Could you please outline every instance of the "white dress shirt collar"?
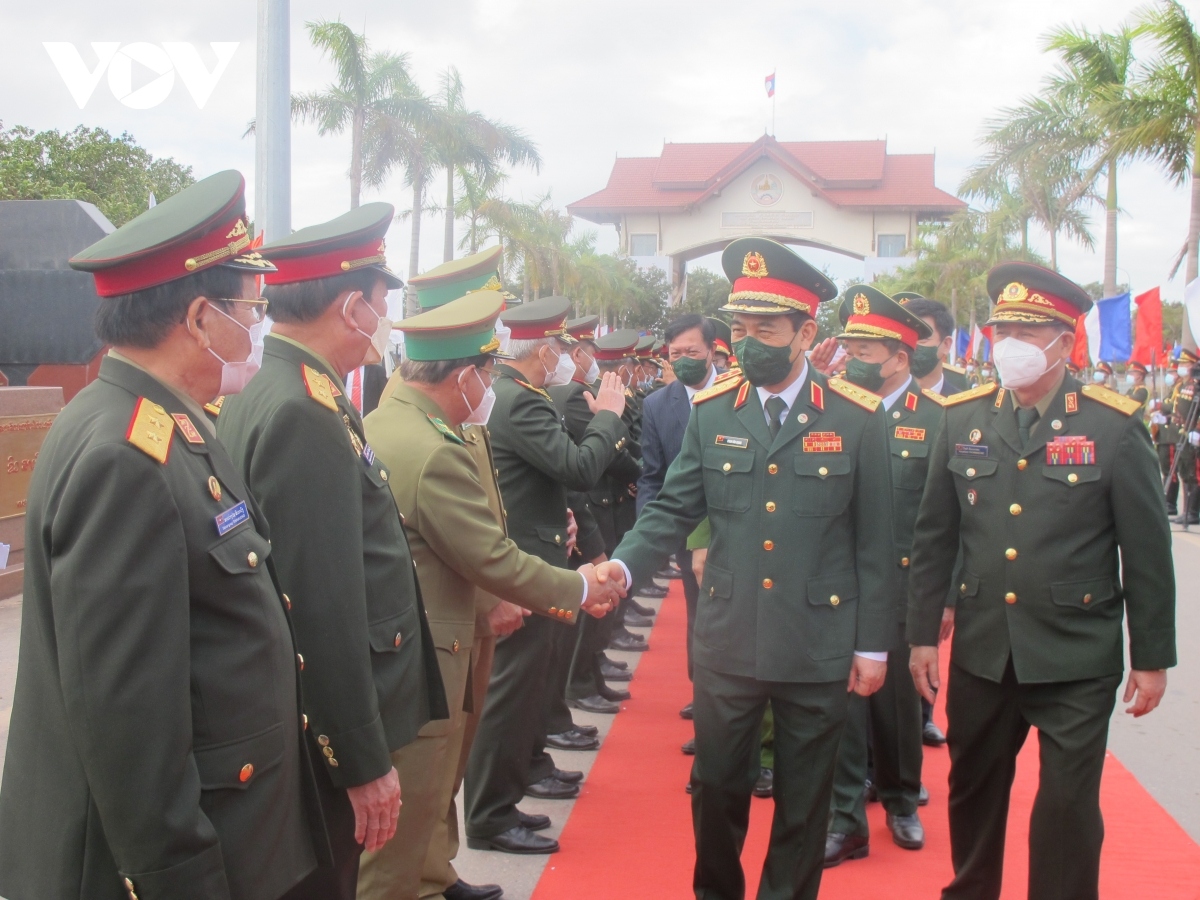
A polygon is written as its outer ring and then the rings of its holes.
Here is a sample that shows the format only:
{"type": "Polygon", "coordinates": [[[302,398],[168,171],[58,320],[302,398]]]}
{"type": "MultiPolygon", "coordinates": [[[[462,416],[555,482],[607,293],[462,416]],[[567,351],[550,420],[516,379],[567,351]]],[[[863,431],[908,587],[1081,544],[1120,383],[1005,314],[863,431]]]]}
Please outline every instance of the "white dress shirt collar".
{"type": "Polygon", "coordinates": [[[911,375],[901,387],[883,398],[883,405],[885,410],[890,410],[899,398],[909,387],[913,382],[911,375]]]}
{"type": "Polygon", "coordinates": [[[786,403],[785,418],[795,404],[801,389],[807,379],[808,369],[807,358],[798,376],[791,384],[778,394],[774,394],[762,387],[756,388],[764,413],[764,417],[769,421],[769,416],[766,412],[766,401],[772,396],[778,396],[786,403]]]}

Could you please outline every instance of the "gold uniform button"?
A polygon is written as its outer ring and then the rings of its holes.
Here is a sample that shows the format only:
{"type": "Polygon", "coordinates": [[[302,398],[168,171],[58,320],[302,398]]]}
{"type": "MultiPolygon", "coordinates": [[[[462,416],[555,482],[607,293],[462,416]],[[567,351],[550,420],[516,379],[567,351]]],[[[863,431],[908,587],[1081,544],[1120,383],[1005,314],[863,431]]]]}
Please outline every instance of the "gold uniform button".
{"type": "Polygon", "coordinates": [[[561,535],[556,534],[554,539],[556,544],[561,544],[561,535]]]}
{"type": "Polygon", "coordinates": [[[1020,515],[1022,511],[1022,508],[1020,504],[1015,503],[1009,506],[1009,511],[1011,515],[1016,516],[1020,515]]]}
{"type": "Polygon", "coordinates": [[[962,583],[959,590],[961,595],[965,595],[968,589],[966,584],[962,583]]]}
{"type": "Polygon", "coordinates": [[[250,551],[247,556],[247,562],[250,567],[253,568],[257,567],[259,560],[258,556],[255,551],[250,551]]]}
{"type": "Polygon", "coordinates": [[[330,757],[328,760],[329,765],[335,768],[339,766],[338,761],[334,758],[330,757]]]}
{"type": "Polygon", "coordinates": [[[891,414],[894,419],[898,419],[901,417],[901,413],[899,411],[895,411],[891,414]]]}
{"type": "Polygon", "coordinates": [[[766,512],[774,512],[776,509],[776,505],[774,501],[767,501],[765,505],[766,512]]]}
{"type": "Polygon", "coordinates": [[[762,582],[763,588],[768,589],[773,588],[773,580],[770,578],[765,578],[762,582]]]}
{"type": "Polygon", "coordinates": [[[836,595],[831,595],[830,600],[830,604],[835,607],[839,605],[841,601],[839,596],[835,594],[836,595]]]}
{"type": "Polygon", "coordinates": [[[334,752],[331,747],[325,746],[322,751],[323,755],[328,758],[333,758],[334,752]]]}
{"type": "Polygon", "coordinates": [[[714,596],[715,587],[710,587],[710,589],[709,593],[710,597],[714,596]]]}
{"type": "Polygon", "coordinates": [[[558,617],[561,618],[566,618],[567,612],[566,610],[562,609],[561,608],[558,612],[558,617]]]}
{"type": "Polygon", "coordinates": [[[1072,484],[1078,483],[1078,475],[1075,473],[1070,473],[1067,477],[1067,481],[1072,484]]]}
{"type": "Polygon", "coordinates": [[[910,564],[910,559],[907,557],[903,557],[901,560],[901,567],[907,568],[910,564]]]}
{"type": "Polygon", "coordinates": [[[244,783],[250,780],[254,773],[254,766],[248,762],[241,769],[239,775],[239,780],[244,783]]]}
{"type": "Polygon", "coordinates": [[[452,644],[451,648],[452,652],[456,654],[460,650],[460,645],[459,640],[455,639],[452,644]]]}
{"type": "Polygon", "coordinates": [[[569,610],[568,609],[565,613],[565,618],[569,620],[573,618],[573,612],[569,610]]]}
{"type": "Polygon", "coordinates": [[[302,672],[304,668],[304,659],[302,654],[297,653],[297,659],[299,668],[302,672]]]}
{"type": "Polygon", "coordinates": [[[494,468],[494,475],[497,479],[499,476],[499,472],[498,468],[494,468]]]}
{"type": "Polygon", "coordinates": [[[1010,604],[1015,604],[1017,601],[1017,595],[1012,592],[1006,593],[1004,598],[1006,603],[1010,604]]]}
{"type": "Polygon", "coordinates": [[[1089,604],[1093,598],[1091,594],[1084,594],[1083,601],[1085,604],[1089,604]]]}
{"type": "Polygon", "coordinates": [[[397,632],[394,638],[394,646],[399,647],[402,642],[402,633],[397,632]]]}
{"type": "Polygon", "coordinates": [[[555,607],[550,607],[548,610],[548,614],[552,616],[556,615],[557,613],[557,608],[555,607]]]}
{"type": "Polygon", "coordinates": [[[290,611],[292,608],[292,604],[288,595],[286,593],[282,595],[286,608],[290,611]]]}
{"type": "Polygon", "coordinates": [[[908,450],[903,450],[901,453],[902,458],[908,458],[910,454],[908,450]]]}
{"type": "Polygon", "coordinates": [[[824,476],[828,475],[828,468],[823,466],[818,469],[818,473],[820,476],[824,476]]]}
{"type": "Polygon", "coordinates": [[[133,882],[128,878],[124,878],[124,884],[131,900],[139,900],[138,896],[135,890],[133,882]]]}
{"type": "Polygon", "coordinates": [[[383,481],[386,482],[388,481],[388,474],[387,470],[380,469],[380,476],[383,481]]]}
{"type": "Polygon", "coordinates": [[[763,549],[767,551],[772,551],[774,548],[774,542],[768,539],[763,542],[763,549]]]}
{"type": "Polygon", "coordinates": [[[1028,465],[1028,461],[1025,459],[1019,459],[1017,463],[1017,468],[1022,471],[1026,469],[1028,465]]]}
{"type": "Polygon", "coordinates": [[[302,714],[303,724],[304,729],[307,730],[308,726],[308,718],[306,714],[302,714]]]}
{"type": "Polygon", "coordinates": [[[976,472],[975,468],[967,468],[965,471],[966,476],[969,478],[975,476],[976,472]]]}
{"type": "Polygon", "coordinates": [[[1014,548],[1010,548],[1005,551],[1005,556],[1007,560],[1011,561],[1016,559],[1019,553],[1014,548]]]}
{"type": "Polygon", "coordinates": [[[771,463],[768,467],[768,473],[773,475],[778,473],[779,468],[777,464],[771,463]]]}
{"type": "Polygon", "coordinates": [[[318,744],[323,747],[329,746],[330,741],[328,737],[322,734],[318,736],[318,744]]]}
{"type": "Polygon", "coordinates": [[[731,471],[732,467],[731,463],[727,462],[723,464],[722,469],[725,473],[731,471]]]}

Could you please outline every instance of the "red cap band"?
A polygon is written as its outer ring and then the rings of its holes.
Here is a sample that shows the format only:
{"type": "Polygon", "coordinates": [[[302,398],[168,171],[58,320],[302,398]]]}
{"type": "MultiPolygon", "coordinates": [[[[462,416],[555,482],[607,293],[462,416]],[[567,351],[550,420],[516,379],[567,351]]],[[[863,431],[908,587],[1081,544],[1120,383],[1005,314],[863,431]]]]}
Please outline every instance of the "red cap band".
{"type": "Polygon", "coordinates": [[[595,359],[599,361],[614,361],[623,359],[629,356],[633,351],[633,345],[625,349],[602,348],[598,348],[595,355],[595,359]]]}
{"type": "Polygon", "coordinates": [[[768,277],[742,277],[735,280],[730,296],[730,303],[740,299],[759,299],[781,304],[805,312],[811,316],[816,316],[820,298],[815,294],[801,286],[794,283],[768,277]]]}
{"type": "Polygon", "coordinates": [[[565,333],[564,328],[566,318],[565,316],[556,323],[549,323],[545,322],[529,324],[523,323],[504,323],[511,328],[510,339],[515,340],[537,340],[547,337],[556,337],[565,333]]]}
{"type": "Polygon", "coordinates": [[[851,338],[860,336],[855,333],[855,326],[859,326],[862,338],[885,338],[897,340],[909,347],[915,348],[918,341],[918,335],[915,330],[896,320],[885,316],[874,314],[865,315],[851,315],[848,319],[846,327],[846,335],[851,338]]]}
{"type": "Polygon", "coordinates": [[[383,241],[376,236],[361,244],[339,248],[321,253],[290,257],[274,256],[267,257],[276,267],[278,271],[266,274],[266,285],[276,285],[321,279],[345,274],[356,269],[368,266],[381,266],[386,264],[383,241]]]}
{"type": "Polygon", "coordinates": [[[167,283],[214,265],[234,259],[250,246],[251,240],[242,217],[238,215],[201,236],[186,242],[161,249],[113,267],[92,271],[98,296],[108,297],[130,293],[167,283]]]}

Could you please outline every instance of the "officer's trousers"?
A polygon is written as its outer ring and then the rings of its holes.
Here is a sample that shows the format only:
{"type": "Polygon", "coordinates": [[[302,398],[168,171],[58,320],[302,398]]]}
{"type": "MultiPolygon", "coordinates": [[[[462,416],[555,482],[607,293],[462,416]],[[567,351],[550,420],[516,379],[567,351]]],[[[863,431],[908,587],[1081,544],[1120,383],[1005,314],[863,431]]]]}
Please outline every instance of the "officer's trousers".
{"type": "Polygon", "coordinates": [[[762,718],[768,700],[774,710],[775,736],[774,814],[770,842],[757,897],[761,900],[814,900],[821,880],[827,820],[836,751],[846,715],[846,683],[778,683],[719,673],[698,664],[694,670],[694,719],[697,749],[692,772],[692,806],[696,848],[693,889],[698,900],[743,900],[746,880],[739,860],[747,831],[752,787],[759,774],[762,718]]]}
{"type": "Polygon", "coordinates": [[[1030,821],[1028,900],[1096,900],[1103,829],[1099,795],[1109,724],[1121,675],[1061,683],[1019,685],[1010,661],[1000,684],[978,677],[952,663],[947,688],[948,743],[951,759],[949,813],[954,880],[942,893],[943,900],[996,900],[1000,895],[1008,809],[1017,756],[1032,725],[1039,730],[1040,781],[1030,821]]]}

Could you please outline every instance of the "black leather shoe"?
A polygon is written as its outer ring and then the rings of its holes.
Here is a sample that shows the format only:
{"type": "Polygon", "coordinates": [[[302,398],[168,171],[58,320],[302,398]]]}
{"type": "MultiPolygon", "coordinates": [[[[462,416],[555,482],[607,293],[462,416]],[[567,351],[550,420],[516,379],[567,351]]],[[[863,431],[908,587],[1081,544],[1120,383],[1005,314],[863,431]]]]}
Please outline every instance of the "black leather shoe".
{"type": "Polygon", "coordinates": [[[836,866],[847,860],[865,859],[869,854],[869,838],[865,836],[834,833],[827,834],[823,867],[828,868],[836,866]]]}
{"type": "Polygon", "coordinates": [[[643,652],[648,649],[648,644],[645,639],[639,636],[628,633],[618,633],[612,639],[609,644],[609,648],[620,651],[639,652],[643,652]]]}
{"type": "Polygon", "coordinates": [[[923,727],[922,741],[924,745],[934,747],[939,747],[946,744],[946,737],[932,720],[925,723],[923,727]]]}
{"type": "Polygon", "coordinates": [[[667,595],[669,588],[661,587],[654,583],[652,583],[637,590],[636,595],[639,597],[651,599],[662,599],[667,595]]]}
{"type": "Polygon", "coordinates": [[[625,612],[623,619],[623,624],[628,627],[651,627],[654,623],[653,617],[639,615],[631,610],[625,612]]]}
{"type": "Polygon", "coordinates": [[[684,755],[695,755],[696,749],[694,738],[689,740],[682,745],[681,750],[684,755]]]}
{"type": "Polygon", "coordinates": [[[631,693],[627,690],[610,688],[603,684],[599,689],[599,696],[606,700],[617,702],[625,701],[631,699],[631,693]]]}
{"type": "Polygon", "coordinates": [[[753,788],[753,795],[760,798],[768,798],[772,796],[773,792],[773,770],[769,768],[763,767],[760,770],[760,774],[753,788]]]}
{"type": "Polygon", "coordinates": [[[626,598],[624,602],[626,607],[640,615],[653,617],[656,613],[654,608],[638,603],[634,597],[631,596],[626,598]]]}
{"type": "Polygon", "coordinates": [[[555,749],[577,751],[588,751],[598,749],[600,743],[598,738],[581,734],[575,731],[569,731],[565,733],[546,735],[546,745],[555,749]]]}
{"type": "Polygon", "coordinates": [[[599,655],[602,664],[615,667],[622,670],[626,670],[629,668],[629,664],[622,660],[615,660],[610,658],[602,652],[599,655]]]}
{"type": "Polygon", "coordinates": [[[689,720],[693,720],[693,703],[690,702],[680,710],[679,714],[682,719],[689,720]]]}
{"type": "Polygon", "coordinates": [[[527,814],[518,809],[519,822],[520,826],[532,832],[544,830],[550,827],[552,823],[549,816],[538,814],[527,814]]]}
{"type": "Polygon", "coordinates": [[[619,669],[610,665],[605,662],[601,662],[600,667],[600,675],[605,681],[620,682],[628,682],[632,680],[632,673],[625,669],[619,669]]]}
{"type": "Polygon", "coordinates": [[[570,707],[589,712],[605,714],[616,714],[620,709],[619,704],[606,700],[598,695],[577,699],[569,699],[567,702],[570,707]]]}
{"type": "Polygon", "coordinates": [[[577,784],[567,784],[557,780],[552,775],[526,787],[525,792],[526,796],[542,799],[548,799],[559,800],[572,799],[578,796],[580,789],[577,784]]]}
{"type": "Polygon", "coordinates": [[[574,724],[571,730],[588,737],[598,737],[598,727],[591,725],[574,724]]]}
{"type": "Polygon", "coordinates": [[[536,834],[521,826],[517,825],[497,835],[487,838],[467,838],[468,848],[479,850],[494,850],[514,854],[549,854],[558,852],[560,848],[556,840],[536,834]]]}
{"type": "Polygon", "coordinates": [[[679,579],[682,575],[680,568],[672,563],[668,563],[664,568],[655,573],[655,578],[672,579],[679,579]]]}
{"type": "Polygon", "coordinates": [[[923,849],[925,842],[925,833],[918,815],[914,814],[904,816],[895,816],[888,814],[886,818],[887,825],[892,833],[894,843],[905,849],[916,850],[923,849]]]}
{"type": "Polygon", "coordinates": [[[492,884],[480,885],[471,885],[459,879],[455,884],[443,890],[442,895],[446,900],[500,900],[503,896],[503,890],[501,886],[492,884]]]}
{"type": "Polygon", "coordinates": [[[929,804],[930,796],[927,788],[922,784],[920,787],[918,798],[918,806],[925,806],[929,804]]]}
{"type": "Polygon", "coordinates": [[[565,784],[578,784],[583,781],[584,775],[582,771],[570,770],[562,770],[555,768],[552,773],[551,777],[565,784]]]}

